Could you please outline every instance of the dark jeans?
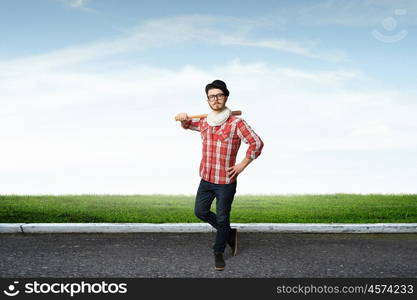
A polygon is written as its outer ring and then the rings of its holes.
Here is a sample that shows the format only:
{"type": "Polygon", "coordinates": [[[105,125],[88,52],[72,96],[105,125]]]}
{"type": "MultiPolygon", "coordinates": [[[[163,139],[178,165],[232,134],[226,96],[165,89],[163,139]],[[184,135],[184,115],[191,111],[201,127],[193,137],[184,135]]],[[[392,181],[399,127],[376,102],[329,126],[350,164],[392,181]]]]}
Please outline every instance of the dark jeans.
{"type": "Polygon", "coordinates": [[[224,252],[230,233],[230,215],[231,207],[236,191],[237,182],[226,184],[215,184],[201,179],[199,187],[197,192],[195,204],[195,215],[200,219],[210,224],[217,229],[216,240],[213,249],[216,252],[224,252]],[[216,198],[216,214],[210,210],[214,198],[216,198]]]}

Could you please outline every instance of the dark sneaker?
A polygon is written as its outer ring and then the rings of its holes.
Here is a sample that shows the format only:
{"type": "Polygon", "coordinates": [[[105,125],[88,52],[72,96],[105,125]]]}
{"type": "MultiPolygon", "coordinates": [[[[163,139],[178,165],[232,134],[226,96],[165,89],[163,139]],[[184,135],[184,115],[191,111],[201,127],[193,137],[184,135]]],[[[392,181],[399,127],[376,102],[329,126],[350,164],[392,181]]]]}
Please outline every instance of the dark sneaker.
{"type": "Polygon", "coordinates": [[[223,257],[223,253],[221,252],[214,252],[215,262],[215,269],[219,271],[220,271],[224,270],[225,266],[225,262],[223,257]]]}
{"type": "Polygon", "coordinates": [[[232,255],[234,255],[234,257],[237,253],[238,243],[237,233],[237,229],[231,229],[229,238],[228,243],[232,249],[232,255]]]}

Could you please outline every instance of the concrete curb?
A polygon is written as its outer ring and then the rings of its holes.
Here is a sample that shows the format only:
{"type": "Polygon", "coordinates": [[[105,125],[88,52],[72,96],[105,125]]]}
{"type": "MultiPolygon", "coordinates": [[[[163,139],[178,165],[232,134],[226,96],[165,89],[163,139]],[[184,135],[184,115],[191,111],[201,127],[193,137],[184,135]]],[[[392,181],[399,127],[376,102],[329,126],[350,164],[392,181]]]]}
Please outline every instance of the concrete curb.
{"type": "MultiPolygon", "coordinates": [[[[195,232],[216,232],[209,224],[203,223],[164,223],[160,224],[146,223],[0,223],[0,233],[124,233],[147,232],[166,232],[179,233],[186,232],[190,233],[195,232]]],[[[417,223],[377,223],[359,224],[337,223],[253,223],[246,224],[242,223],[232,223],[231,226],[238,229],[241,232],[267,232],[290,233],[417,233],[417,223]]]]}

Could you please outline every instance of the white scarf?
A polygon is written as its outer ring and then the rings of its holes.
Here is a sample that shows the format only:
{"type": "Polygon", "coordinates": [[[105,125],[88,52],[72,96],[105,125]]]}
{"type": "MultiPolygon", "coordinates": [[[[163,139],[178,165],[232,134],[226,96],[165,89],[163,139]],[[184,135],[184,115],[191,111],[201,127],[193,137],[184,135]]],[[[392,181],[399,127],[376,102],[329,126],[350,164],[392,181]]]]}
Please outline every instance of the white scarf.
{"type": "Polygon", "coordinates": [[[219,126],[223,124],[228,119],[232,112],[229,108],[225,107],[224,110],[219,113],[214,112],[216,111],[211,111],[207,116],[207,123],[211,126],[219,126]]]}

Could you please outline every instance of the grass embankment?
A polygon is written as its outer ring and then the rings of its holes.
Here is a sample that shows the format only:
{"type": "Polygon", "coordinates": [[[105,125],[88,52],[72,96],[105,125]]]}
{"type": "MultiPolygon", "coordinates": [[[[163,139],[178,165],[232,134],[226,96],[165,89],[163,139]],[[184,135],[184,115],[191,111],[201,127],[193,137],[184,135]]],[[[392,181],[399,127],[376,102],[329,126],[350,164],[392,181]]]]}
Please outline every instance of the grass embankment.
{"type": "MultiPolygon", "coordinates": [[[[32,196],[0,195],[0,223],[95,223],[99,222],[120,223],[162,223],[179,222],[193,223],[200,222],[194,215],[194,196],[140,195],[94,195],[32,196]]],[[[363,195],[359,194],[332,194],[330,195],[280,195],[272,196],[240,195],[235,197],[231,217],[231,223],[413,223],[417,222],[417,194],[388,195],[372,194],[363,195]]],[[[214,201],[212,207],[213,212],[216,206],[214,201]]]]}

